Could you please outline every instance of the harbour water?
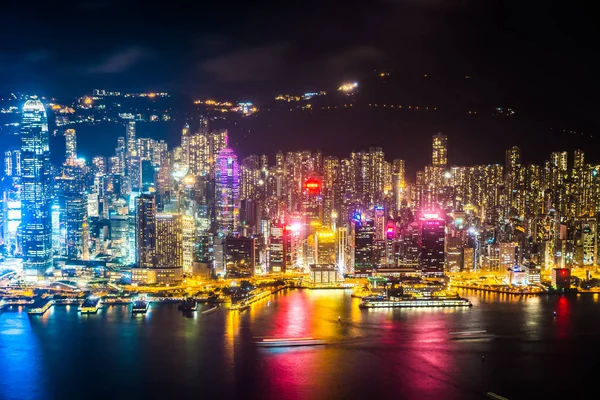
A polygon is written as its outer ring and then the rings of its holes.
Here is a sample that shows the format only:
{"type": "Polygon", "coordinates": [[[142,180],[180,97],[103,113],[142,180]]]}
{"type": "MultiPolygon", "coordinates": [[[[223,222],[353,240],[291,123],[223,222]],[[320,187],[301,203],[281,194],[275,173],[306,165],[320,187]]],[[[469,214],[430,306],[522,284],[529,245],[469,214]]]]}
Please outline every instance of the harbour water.
{"type": "Polygon", "coordinates": [[[481,399],[489,391],[510,399],[529,398],[576,398],[593,388],[598,371],[596,360],[600,354],[600,298],[596,295],[541,297],[522,297],[461,291],[460,295],[473,300],[472,308],[418,309],[360,309],[347,290],[287,290],[255,303],[245,312],[230,312],[225,306],[203,316],[201,312],[213,306],[205,305],[187,317],[177,310],[177,304],[152,304],[145,315],[132,315],[130,305],[108,306],[91,315],[78,313],[77,306],[54,306],[42,316],[29,316],[23,308],[13,307],[0,313],[0,400],[40,399],[266,399],[289,400],[314,399],[481,399]],[[254,345],[254,337],[313,337],[329,341],[327,346],[288,348],[260,348],[254,345]],[[452,331],[486,330],[490,338],[455,340],[452,331]]]}

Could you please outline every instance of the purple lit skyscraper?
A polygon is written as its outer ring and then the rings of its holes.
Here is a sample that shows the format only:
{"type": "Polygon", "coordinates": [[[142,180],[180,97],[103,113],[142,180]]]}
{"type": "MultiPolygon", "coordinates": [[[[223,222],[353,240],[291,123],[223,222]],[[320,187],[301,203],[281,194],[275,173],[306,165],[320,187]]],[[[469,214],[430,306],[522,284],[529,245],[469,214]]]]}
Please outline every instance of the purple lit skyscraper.
{"type": "Polygon", "coordinates": [[[218,154],[216,158],[215,178],[216,186],[215,196],[216,204],[218,232],[226,236],[235,233],[238,227],[239,213],[239,167],[237,157],[230,148],[224,148],[218,154]]]}

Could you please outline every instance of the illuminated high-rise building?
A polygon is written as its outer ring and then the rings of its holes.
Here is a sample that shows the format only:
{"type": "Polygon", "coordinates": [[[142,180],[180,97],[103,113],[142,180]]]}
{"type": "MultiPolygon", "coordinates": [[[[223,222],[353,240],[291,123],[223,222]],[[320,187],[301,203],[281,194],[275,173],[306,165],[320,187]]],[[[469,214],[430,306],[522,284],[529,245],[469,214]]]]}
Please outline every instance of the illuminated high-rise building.
{"type": "Polygon", "coordinates": [[[196,226],[195,221],[193,217],[189,215],[182,215],[182,260],[183,272],[190,274],[192,273],[192,265],[194,261],[194,255],[196,244],[196,226]]]}
{"type": "Polygon", "coordinates": [[[136,128],[134,121],[128,121],[126,127],[126,138],[125,136],[126,143],[126,156],[136,156],[137,154],[136,128]]]}
{"type": "Polygon", "coordinates": [[[373,219],[365,219],[361,216],[357,214],[357,216],[353,218],[352,222],[354,237],[354,274],[357,276],[367,276],[372,274],[374,269],[374,253],[375,231],[375,225],[373,219]]]}
{"type": "Polygon", "coordinates": [[[21,176],[22,172],[21,151],[22,150],[14,150],[13,153],[13,158],[14,156],[13,163],[13,176],[21,176]]]}
{"type": "Polygon", "coordinates": [[[26,276],[31,279],[43,277],[46,270],[52,266],[52,245],[50,160],[48,125],[46,111],[42,102],[35,97],[26,101],[22,109],[21,124],[21,146],[22,168],[21,172],[22,250],[24,263],[23,265],[26,276]]]}
{"type": "Polygon", "coordinates": [[[567,158],[568,156],[566,151],[562,151],[564,152],[552,152],[551,155],[551,162],[557,169],[563,173],[567,171],[567,158]]]}
{"type": "MultiPolygon", "coordinates": [[[[252,155],[243,159],[240,168],[240,199],[244,200],[247,199],[255,199],[258,194],[259,182],[261,183],[258,157],[256,155],[252,155]]],[[[264,179],[261,186],[265,185],[264,179]]]]}
{"type": "Polygon", "coordinates": [[[585,155],[584,151],[580,149],[576,149],[575,151],[574,149],[573,168],[576,169],[580,169],[584,167],[585,165],[585,155]]]}
{"type": "Polygon", "coordinates": [[[399,159],[395,159],[392,164],[392,187],[394,198],[395,211],[398,212],[402,207],[402,202],[404,199],[405,175],[405,164],[404,160],[399,159]]]}
{"type": "Polygon", "coordinates": [[[142,187],[142,164],[141,160],[139,156],[132,156],[127,159],[127,176],[129,177],[131,185],[131,189],[134,191],[139,191],[142,187]]]}
{"type": "Polygon", "coordinates": [[[21,214],[22,210],[20,196],[20,189],[16,186],[8,186],[3,188],[2,193],[2,197],[0,203],[0,219],[1,217],[0,229],[1,241],[6,247],[8,254],[12,256],[20,252],[20,241],[18,237],[18,229],[21,222],[21,214]]]}
{"type": "Polygon", "coordinates": [[[337,251],[336,255],[337,259],[337,265],[339,270],[342,275],[346,273],[348,268],[348,258],[347,254],[348,242],[348,229],[345,225],[337,228],[337,235],[336,239],[337,245],[337,251]]]}
{"type": "Polygon", "coordinates": [[[316,264],[323,265],[335,265],[336,261],[336,247],[335,232],[328,229],[321,229],[316,232],[315,237],[315,258],[316,264]]]}
{"type": "Polygon", "coordinates": [[[68,162],[72,162],[77,159],[77,146],[76,133],[75,129],[66,129],[64,133],[66,150],[65,157],[68,162]]]}
{"type": "Polygon", "coordinates": [[[97,156],[92,158],[92,173],[96,176],[102,176],[106,175],[107,171],[107,167],[106,158],[101,156],[97,156]]]}
{"type": "Polygon", "coordinates": [[[200,175],[201,176],[206,175],[209,171],[209,148],[208,137],[203,134],[195,134],[189,138],[188,160],[189,172],[196,176],[200,175]]]}
{"type": "Polygon", "coordinates": [[[280,273],[286,271],[286,260],[288,251],[289,233],[290,235],[289,229],[286,225],[279,221],[276,221],[271,224],[270,230],[269,245],[268,272],[273,273],[280,273]]]}
{"type": "Polygon", "coordinates": [[[189,169],[190,149],[190,128],[187,122],[182,129],[181,141],[182,155],[182,161],[185,166],[189,169]]]}
{"type": "Polygon", "coordinates": [[[112,174],[124,175],[126,166],[126,157],[127,153],[126,142],[124,137],[117,137],[117,146],[115,150],[115,154],[116,160],[114,160],[112,156],[110,166],[112,174]]]}
{"type": "Polygon", "coordinates": [[[178,214],[171,214],[157,213],[156,218],[156,267],[183,267],[183,229],[182,216],[178,214]]]}
{"type": "Polygon", "coordinates": [[[433,213],[425,213],[419,222],[419,240],[420,244],[419,267],[423,275],[430,276],[442,276],[444,273],[445,225],[445,221],[438,216],[440,215],[433,213]]]}
{"type": "Polygon", "coordinates": [[[435,167],[443,167],[445,168],[448,163],[447,138],[447,136],[439,133],[433,136],[433,141],[432,164],[435,167]]]}
{"type": "Polygon", "coordinates": [[[126,261],[134,257],[129,257],[129,226],[131,217],[127,215],[110,215],[109,224],[110,222],[110,235],[111,245],[110,247],[111,255],[116,258],[121,258],[126,261]]]}
{"type": "Polygon", "coordinates": [[[225,239],[224,249],[225,261],[225,268],[230,277],[248,277],[254,275],[256,263],[256,238],[236,237],[230,236],[225,239]]]}
{"type": "Polygon", "coordinates": [[[81,194],[67,194],[64,199],[65,205],[64,213],[65,225],[65,234],[66,254],[69,259],[84,260],[89,259],[88,244],[89,237],[88,222],[88,212],[87,195],[81,194]]]}
{"type": "Polygon", "coordinates": [[[518,244],[514,242],[501,242],[498,244],[499,264],[500,268],[503,270],[510,268],[512,269],[517,263],[517,254],[518,244]]]}
{"type": "Polygon", "coordinates": [[[520,167],[521,163],[520,149],[518,146],[514,146],[506,151],[506,174],[514,174],[516,170],[520,167]]]}
{"type": "Polygon", "coordinates": [[[208,161],[212,172],[212,168],[213,168],[217,160],[218,156],[223,149],[227,148],[228,142],[228,134],[227,130],[221,130],[208,135],[209,153],[208,161]]]}
{"type": "Polygon", "coordinates": [[[317,177],[311,177],[304,182],[302,196],[302,213],[305,219],[305,224],[307,227],[304,232],[313,233],[315,228],[317,228],[321,226],[323,222],[323,198],[321,194],[322,190],[322,183],[317,177]]]}
{"type": "Polygon", "coordinates": [[[136,142],[136,153],[140,160],[145,161],[145,160],[152,161],[152,158],[154,149],[154,145],[155,141],[150,138],[138,138],[136,142]]]}
{"type": "Polygon", "coordinates": [[[5,151],[4,156],[4,175],[7,176],[12,176],[13,174],[13,167],[12,152],[10,151],[5,151]]]}
{"type": "Polygon", "coordinates": [[[216,212],[217,227],[218,231],[224,235],[232,234],[237,231],[239,220],[239,169],[237,157],[230,148],[224,148],[219,153],[216,160],[215,179],[215,190],[216,212]]]}
{"type": "Polygon", "coordinates": [[[136,218],[135,235],[136,257],[136,263],[138,267],[152,267],[156,266],[156,204],[154,195],[143,194],[136,198],[136,218]]]}

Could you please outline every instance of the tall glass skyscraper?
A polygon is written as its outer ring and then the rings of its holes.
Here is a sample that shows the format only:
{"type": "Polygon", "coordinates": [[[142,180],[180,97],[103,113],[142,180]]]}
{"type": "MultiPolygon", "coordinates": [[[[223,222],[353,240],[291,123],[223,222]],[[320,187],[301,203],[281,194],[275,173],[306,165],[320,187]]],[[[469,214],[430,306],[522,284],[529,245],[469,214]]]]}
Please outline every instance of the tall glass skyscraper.
{"type": "Polygon", "coordinates": [[[215,190],[218,232],[226,236],[237,231],[239,219],[239,167],[237,157],[230,148],[224,148],[219,153],[216,159],[215,179],[216,183],[216,192],[215,190]]]}
{"type": "Polygon", "coordinates": [[[43,277],[45,271],[52,266],[52,244],[51,199],[50,160],[48,125],[46,112],[43,104],[36,96],[25,102],[22,110],[21,127],[21,180],[22,184],[21,193],[21,202],[22,220],[21,224],[22,248],[25,275],[29,279],[38,279],[43,277]]]}

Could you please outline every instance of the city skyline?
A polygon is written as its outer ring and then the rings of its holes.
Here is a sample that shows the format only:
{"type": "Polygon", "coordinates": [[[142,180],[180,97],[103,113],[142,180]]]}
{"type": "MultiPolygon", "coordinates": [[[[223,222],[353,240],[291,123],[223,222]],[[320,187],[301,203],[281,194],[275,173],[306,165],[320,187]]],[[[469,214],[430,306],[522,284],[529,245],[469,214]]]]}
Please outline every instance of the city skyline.
{"type": "MultiPolygon", "coordinates": [[[[576,150],[571,158],[566,152],[552,152],[544,165],[522,164],[520,147],[507,148],[505,164],[458,166],[449,163],[449,136],[439,133],[431,136],[431,161],[416,173],[416,181],[407,180],[405,160],[386,161],[383,149],[374,147],[339,158],[311,150],[279,152],[271,163],[267,155],[251,155],[240,160],[228,146],[227,129],[212,129],[209,117],[181,127],[180,145],[170,149],[165,142],[137,136],[134,120],[123,125],[124,136],[118,138],[113,157],[94,156],[90,163],[77,157],[77,130],[70,128],[64,131],[65,150],[63,163],[52,184],[49,178],[49,147],[43,142],[49,136],[44,105],[35,97],[23,105],[22,145],[19,153],[5,152],[5,174],[16,186],[6,186],[4,198],[20,198],[22,225],[17,231],[8,207],[3,220],[5,245],[16,245],[10,253],[26,255],[29,247],[48,249],[51,234],[53,254],[73,260],[87,260],[96,255],[124,257],[119,262],[142,268],[176,268],[190,274],[196,262],[204,263],[215,274],[227,274],[229,270],[251,274],[295,268],[306,269],[313,264],[335,264],[342,272],[366,277],[389,268],[416,268],[426,275],[466,269],[499,268],[496,260],[507,259],[517,265],[560,266],[595,265],[597,257],[597,229],[592,219],[599,203],[597,177],[600,164],[586,162],[583,150],[576,150]],[[32,245],[18,241],[19,232],[35,214],[27,200],[27,179],[45,180],[46,209],[39,226],[46,236],[36,235],[32,245]],[[30,153],[43,155],[35,174],[28,177],[30,153]],[[121,217],[135,215],[135,223],[121,233],[121,217]],[[29,150],[28,134],[46,150],[29,150]],[[244,237],[261,238],[248,250],[244,237]],[[106,223],[109,235],[93,233],[106,223]],[[271,256],[270,239],[275,242],[275,254],[271,256]],[[22,158],[23,166],[15,166],[16,156],[22,158]],[[239,262],[253,268],[242,272],[239,262]],[[112,243],[112,228],[119,239],[112,243]],[[50,199],[50,184],[55,195],[50,199]],[[474,252],[465,258],[467,250],[474,252]]],[[[25,270],[35,270],[39,278],[52,266],[49,253],[40,266],[24,264],[25,270]]]]}
{"type": "Polygon", "coordinates": [[[436,399],[594,398],[600,332],[600,151],[595,50],[600,37],[592,3],[455,0],[282,1],[153,3],[134,0],[64,0],[60,2],[10,2],[0,6],[0,316],[0,400],[156,399],[436,399]]]}

